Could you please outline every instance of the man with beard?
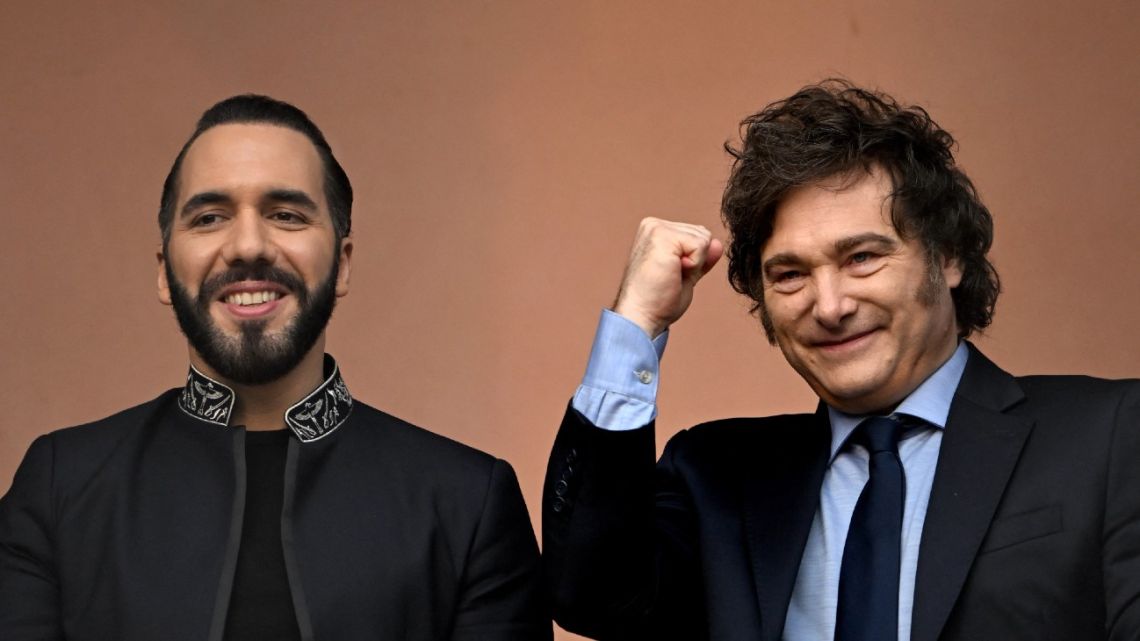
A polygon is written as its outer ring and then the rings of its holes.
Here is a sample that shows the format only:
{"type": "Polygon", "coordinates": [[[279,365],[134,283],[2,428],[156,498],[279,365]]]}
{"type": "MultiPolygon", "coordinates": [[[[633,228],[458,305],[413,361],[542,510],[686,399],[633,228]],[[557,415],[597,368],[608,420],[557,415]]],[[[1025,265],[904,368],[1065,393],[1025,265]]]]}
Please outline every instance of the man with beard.
{"type": "Polygon", "coordinates": [[[34,441],[0,505],[0,640],[62,639],[275,639],[550,639],[551,629],[536,588],[538,551],[518,485],[509,464],[376,411],[351,396],[334,359],[324,353],[325,329],[337,297],[347,295],[352,256],[350,183],[320,131],[299,109],[260,95],[230,97],[206,111],[166,177],[160,208],[159,299],[173,307],[190,349],[186,385],[102,421],[49,434],[34,441]]]}
{"type": "Polygon", "coordinates": [[[993,220],[951,154],[953,139],[917,107],[904,107],[884,95],[834,81],[806,88],[746,119],[721,208],[731,239],[727,247],[701,226],[651,219],[641,223],[613,311],[604,312],[584,379],[567,411],[551,455],[543,504],[544,551],[556,621],[573,631],[600,639],[799,641],[1140,639],[1140,383],[1071,376],[1012,377],[964,339],[989,324],[998,292],[998,278],[988,258],[993,220]],[[750,298],[768,337],[821,400],[815,413],[714,421],[676,434],[655,465],[654,422],[659,366],[668,328],[688,310],[696,284],[726,252],[731,285],[750,298]]]}

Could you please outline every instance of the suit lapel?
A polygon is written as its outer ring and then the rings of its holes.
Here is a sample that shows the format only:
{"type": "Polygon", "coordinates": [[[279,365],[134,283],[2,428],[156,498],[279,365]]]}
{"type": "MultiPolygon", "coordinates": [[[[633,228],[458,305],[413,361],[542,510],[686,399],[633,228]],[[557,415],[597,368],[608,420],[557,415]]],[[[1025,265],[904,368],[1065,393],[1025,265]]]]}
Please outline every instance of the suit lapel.
{"type": "Polygon", "coordinates": [[[765,441],[765,450],[772,453],[772,457],[750,466],[744,496],[746,501],[745,522],[754,582],[761,615],[761,641],[779,641],[784,624],[787,609],[810,528],[819,500],[819,494],[828,456],[830,430],[825,412],[821,411],[783,428],[774,428],[759,436],[765,441]]]}
{"type": "Polygon", "coordinates": [[[966,369],[952,404],[941,446],[920,545],[912,619],[912,641],[935,641],[941,633],[961,590],[1032,427],[1032,421],[1001,413],[1024,399],[1015,380],[971,346],[966,369]]]}

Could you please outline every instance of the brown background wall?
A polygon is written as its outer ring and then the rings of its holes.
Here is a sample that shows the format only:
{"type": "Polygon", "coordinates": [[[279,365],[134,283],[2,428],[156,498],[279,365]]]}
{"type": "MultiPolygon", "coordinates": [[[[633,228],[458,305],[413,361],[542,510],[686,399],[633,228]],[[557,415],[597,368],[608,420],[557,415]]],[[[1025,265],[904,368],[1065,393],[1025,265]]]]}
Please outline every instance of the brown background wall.
{"type": "MultiPolygon", "coordinates": [[[[1140,11],[1136,2],[875,2],[336,2],[58,3],[6,2],[0,8],[0,189],[4,230],[0,260],[0,493],[35,434],[101,417],[180,385],[186,367],[184,344],[170,312],[155,299],[156,206],[163,177],[199,113],[219,98],[251,90],[298,103],[322,126],[356,186],[354,290],[336,311],[329,342],[358,398],[507,459],[518,469],[532,513],[537,513],[544,460],[564,405],[580,377],[599,308],[611,301],[637,220],[649,214],[719,226],[717,204],[729,162],[720,147],[742,117],[812,81],[837,73],[924,105],[960,140],[960,159],[997,217],[995,260],[1006,283],[995,326],[978,344],[1014,373],[1080,371],[1110,377],[1137,376],[1140,203],[1140,48],[1134,39],[1140,11]]],[[[718,268],[699,289],[694,309],[674,330],[663,370],[662,436],[703,418],[812,409],[813,395],[766,342],[718,268]]]]}

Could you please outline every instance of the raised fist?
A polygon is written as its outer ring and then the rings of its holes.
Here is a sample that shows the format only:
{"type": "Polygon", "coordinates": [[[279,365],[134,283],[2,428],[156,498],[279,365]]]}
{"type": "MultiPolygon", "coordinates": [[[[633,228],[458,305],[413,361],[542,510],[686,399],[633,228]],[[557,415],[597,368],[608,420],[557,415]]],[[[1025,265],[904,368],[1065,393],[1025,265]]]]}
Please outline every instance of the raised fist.
{"type": "Polygon", "coordinates": [[[718,261],[724,253],[723,242],[712,237],[709,230],[702,226],[662,220],[650,217],[642,220],[637,232],[619,291],[612,310],[637,324],[651,337],[657,336],[683,315],[691,303],[695,285],[718,261]]]}

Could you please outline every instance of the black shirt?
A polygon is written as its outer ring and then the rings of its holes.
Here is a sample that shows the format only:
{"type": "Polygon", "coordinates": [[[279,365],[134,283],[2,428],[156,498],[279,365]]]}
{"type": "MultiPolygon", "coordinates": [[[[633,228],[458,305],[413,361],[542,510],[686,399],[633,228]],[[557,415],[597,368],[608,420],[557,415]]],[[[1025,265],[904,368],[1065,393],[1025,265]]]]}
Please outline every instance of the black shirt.
{"type": "Polygon", "coordinates": [[[228,641],[253,641],[264,640],[283,641],[300,640],[300,633],[290,592],[281,539],[281,516],[283,503],[286,456],[291,433],[287,430],[247,431],[245,435],[246,491],[242,532],[224,638],[228,641]]]}

